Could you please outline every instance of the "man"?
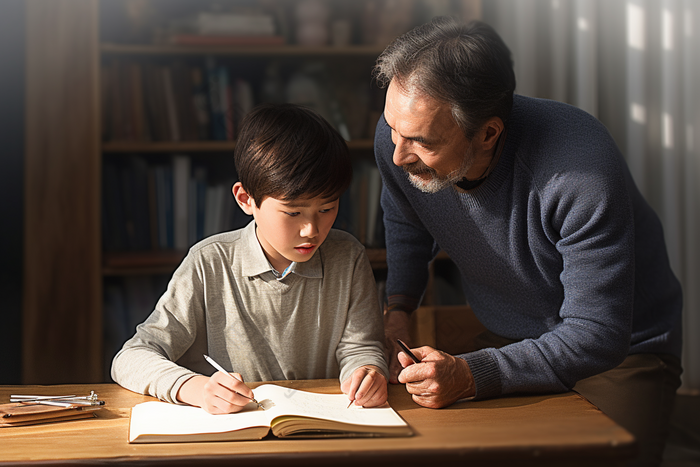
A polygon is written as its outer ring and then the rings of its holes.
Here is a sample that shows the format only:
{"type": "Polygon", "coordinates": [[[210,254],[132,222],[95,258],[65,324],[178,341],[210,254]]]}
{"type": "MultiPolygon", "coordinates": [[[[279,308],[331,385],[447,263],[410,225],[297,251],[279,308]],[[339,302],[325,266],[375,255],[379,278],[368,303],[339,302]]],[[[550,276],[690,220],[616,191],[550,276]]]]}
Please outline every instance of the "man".
{"type": "Polygon", "coordinates": [[[377,126],[374,152],[383,180],[382,205],[385,215],[388,270],[385,327],[393,382],[404,383],[416,402],[427,407],[444,407],[464,398],[486,398],[521,392],[547,393],[577,390],[637,437],[641,451],[639,460],[654,465],[660,461],[676,390],[680,384],[681,316],[682,301],[680,285],[670,269],[659,220],[638,191],[616,145],[602,124],[586,113],[566,104],[514,95],[515,83],[510,50],[490,27],[477,21],[466,25],[440,17],[401,36],[380,55],[375,71],[379,83],[388,87],[384,113],[377,126]],[[408,340],[409,315],[419,304],[428,278],[428,264],[442,248],[460,269],[465,295],[476,316],[489,331],[494,344],[467,354],[452,356],[426,346],[413,350],[421,362],[415,364],[393,344],[397,338],[408,340]]]}

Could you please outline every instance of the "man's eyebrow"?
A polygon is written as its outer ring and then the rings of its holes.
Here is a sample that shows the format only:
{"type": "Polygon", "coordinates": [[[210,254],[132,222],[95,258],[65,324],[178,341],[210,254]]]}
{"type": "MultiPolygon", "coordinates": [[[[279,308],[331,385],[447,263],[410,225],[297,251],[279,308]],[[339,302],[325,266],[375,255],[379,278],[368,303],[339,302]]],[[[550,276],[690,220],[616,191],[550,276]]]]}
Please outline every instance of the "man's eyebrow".
{"type": "MultiPolygon", "coordinates": [[[[425,137],[419,135],[415,136],[407,136],[401,135],[403,138],[409,140],[424,144],[430,144],[430,142],[425,139],[425,137]]],[[[387,123],[387,125],[391,130],[396,131],[396,130],[387,123]]]]}

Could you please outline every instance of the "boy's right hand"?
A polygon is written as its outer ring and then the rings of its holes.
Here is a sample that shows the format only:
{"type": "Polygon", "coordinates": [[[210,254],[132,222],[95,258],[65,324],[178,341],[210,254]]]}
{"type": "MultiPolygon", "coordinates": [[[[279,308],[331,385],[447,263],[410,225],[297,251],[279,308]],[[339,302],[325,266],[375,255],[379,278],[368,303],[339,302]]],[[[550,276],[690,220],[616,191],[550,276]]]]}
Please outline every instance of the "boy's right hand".
{"type": "Polygon", "coordinates": [[[180,388],[177,395],[179,401],[202,408],[212,414],[222,414],[238,412],[252,400],[248,399],[254,397],[251,389],[243,383],[241,375],[236,373],[229,374],[218,371],[210,377],[202,376],[195,376],[184,383],[180,388]]]}

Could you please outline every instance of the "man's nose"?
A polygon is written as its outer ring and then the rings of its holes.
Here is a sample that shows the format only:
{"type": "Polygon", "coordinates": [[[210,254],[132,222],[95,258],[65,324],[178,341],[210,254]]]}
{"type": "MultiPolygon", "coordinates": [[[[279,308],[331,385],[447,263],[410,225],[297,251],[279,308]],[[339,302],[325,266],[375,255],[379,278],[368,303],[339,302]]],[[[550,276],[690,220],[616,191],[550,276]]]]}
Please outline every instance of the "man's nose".
{"type": "Polygon", "coordinates": [[[395,148],[392,159],[394,164],[400,167],[417,161],[417,156],[410,150],[409,146],[403,138],[398,138],[396,142],[395,148]]]}

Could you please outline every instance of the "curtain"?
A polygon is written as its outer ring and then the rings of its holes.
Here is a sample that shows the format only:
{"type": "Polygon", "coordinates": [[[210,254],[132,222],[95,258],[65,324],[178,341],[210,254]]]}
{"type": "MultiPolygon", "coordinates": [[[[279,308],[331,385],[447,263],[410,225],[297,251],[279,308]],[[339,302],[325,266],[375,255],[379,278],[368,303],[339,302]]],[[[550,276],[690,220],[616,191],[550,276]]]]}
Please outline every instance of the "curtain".
{"type": "Polygon", "coordinates": [[[683,383],[680,392],[700,394],[700,83],[700,4],[697,0],[484,0],[482,17],[499,32],[513,52],[518,94],[554,99],[576,105],[600,119],[608,128],[624,155],[639,188],[662,220],[671,266],[683,285],[684,301],[683,383]]]}

